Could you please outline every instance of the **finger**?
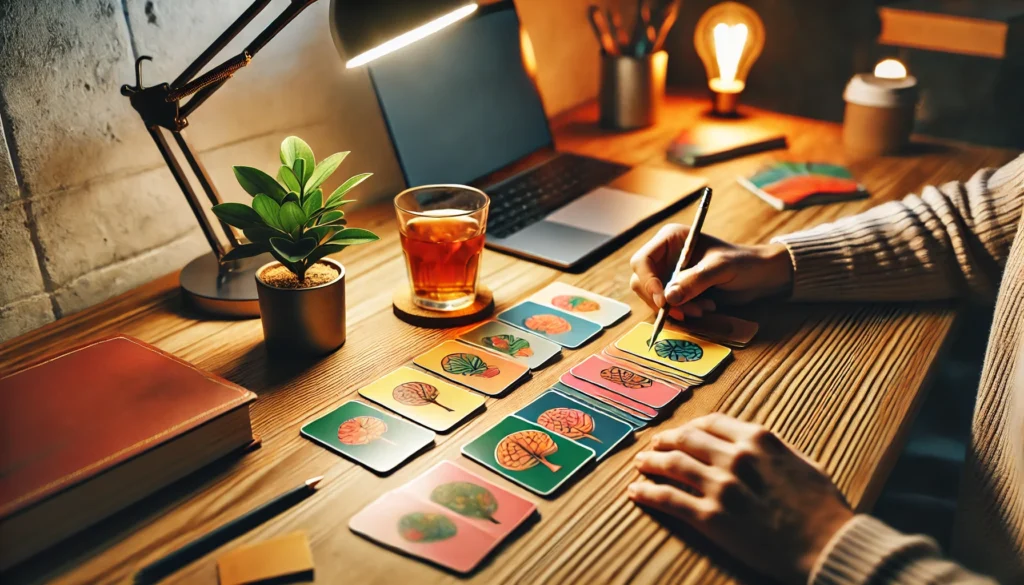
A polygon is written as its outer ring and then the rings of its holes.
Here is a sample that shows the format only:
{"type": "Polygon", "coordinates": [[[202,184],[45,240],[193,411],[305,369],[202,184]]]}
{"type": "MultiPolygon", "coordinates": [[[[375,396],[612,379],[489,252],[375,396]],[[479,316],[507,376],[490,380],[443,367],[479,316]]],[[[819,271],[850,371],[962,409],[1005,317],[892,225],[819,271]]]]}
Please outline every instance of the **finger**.
{"type": "Polygon", "coordinates": [[[646,482],[636,482],[629,485],[627,493],[629,498],[636,503],[653,508],[688,522],[695,522],[699,517],[704,506],[700,498],[673,486],[646,482]]]}
{"type": "Polygon", "coordinates": [[[753,423],[741,421],[733,417],[720,413],[712,413],[693,420],[689,424],[704,430],[713,435],[734,442],[753,439],[766,431],[763,426],[753,423]]]}
{"type": "Polygon", "coordinates": [[[665,298],[670,305],[680,305],[690,301],[711,288],[725,283],[731,280],[727,263],[719,257],[709,257],[702,260],[692,267],[685,270],[675,276],[666,289],[665,298]]]}
{"type": "Polygon", "coordinates": [[[664,305],[664,285],[659,274],[659,267],[664,261],[672,239],[678,231],[682,231],[684,237],[687,230],[679,226],[666,225],[659,230],[653,238],[642,246],[633,256],[630,262],[632,270],[639,280],[642,288],[650,297],[655,304],[657,309],[664,305]]]}
{"type": "Polygon", "coordinates": [[[693,303],[700,307],[704,312],[713,312],[718,308],[714,300],[709,298],[703,297],[698,298],[694,299],[693,303]]]}
{"type": "Polygon", "coordinates": [[[736,448],[733,444],[692,425],[685,425],[681,427],[660,433],[652,438],[652,449],[659,451],[681,450],[705,464],[726,467],[730,465],[736,448]]]}
{"type": "Polygon", "coordinates": [[[684,322],[688,319],[691,319],[703,317],[706,311],[701,305],[695,302],[691,302],[680,306],[670,308],[668,313],[669,317],[677,321],[684,322]]]}
{"type": "Polygon", "coordinates": [[[634,459],[634,465],[640,472],[649,477],[658,476],[697,489],[701,494],[706,492],[708,472],[709,467],[683,451],[675,451],[644,451],[637,454],[634,459]]]}
{"type": "Polygon", "coordinates": [[[652,310],[657,310],[660,308],[655,305],[652,298],[643,287],[639,276],[634,273],[630,279],[630,287],[636,295],[640,297],[652,310]]]}

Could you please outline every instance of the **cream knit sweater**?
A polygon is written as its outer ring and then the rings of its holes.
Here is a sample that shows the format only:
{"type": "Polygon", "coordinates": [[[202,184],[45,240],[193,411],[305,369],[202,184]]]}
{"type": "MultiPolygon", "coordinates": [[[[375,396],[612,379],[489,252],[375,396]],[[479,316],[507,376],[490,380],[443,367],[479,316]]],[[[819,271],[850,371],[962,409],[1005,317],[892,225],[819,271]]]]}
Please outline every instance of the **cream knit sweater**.
{"type": "Polygon", "coordinates": [[[814,584],[907,583],[991,583],[1024,584],[1024,218],[1024,155],[995,171],[982,169],[967,182],[924,188],[923,193],[877,207],[862,214],[775,239],[788,247],[795,267],[794,298],[801,300],[897,301],[953,298],[971,293],[998,295],[973,422],[973,429],[959,501],[952,553],[959,563],[944,559],[932,539],[902,534],[868,515],[858,515],[837,533],[823,552],[809,581],[814,584]]]}

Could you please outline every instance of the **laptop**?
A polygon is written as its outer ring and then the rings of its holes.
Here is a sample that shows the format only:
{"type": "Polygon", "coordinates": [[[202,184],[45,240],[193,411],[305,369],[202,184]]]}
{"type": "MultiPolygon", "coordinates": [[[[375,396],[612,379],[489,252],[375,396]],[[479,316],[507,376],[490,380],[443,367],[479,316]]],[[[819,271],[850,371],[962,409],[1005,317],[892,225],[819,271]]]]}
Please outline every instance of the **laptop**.
{"type": "Polygon", "coordinates": [[[370,63],[369,71],[407,186],[434,184],[467,184],[481,189],[491,198],[486,237],[487,247],[566,270],[581,270],[607,254],[627,238],[685,202],[705,186],[705,180],[676,170],[629,166],[592,157],[557,152],[538,89],[525,64],[518,16],[513,2],[505,1],[483,6],[473,16],[415,44],[370,63]]]}

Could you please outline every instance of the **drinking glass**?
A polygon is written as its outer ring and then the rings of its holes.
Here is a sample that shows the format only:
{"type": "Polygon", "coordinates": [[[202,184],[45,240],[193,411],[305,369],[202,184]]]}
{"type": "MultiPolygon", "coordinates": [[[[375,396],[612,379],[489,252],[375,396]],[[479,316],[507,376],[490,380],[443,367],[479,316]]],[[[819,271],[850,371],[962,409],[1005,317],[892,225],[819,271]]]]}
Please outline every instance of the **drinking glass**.
{"type": "Polygon", "coordinates": [[[413,301],[417,306],[436,311],[454,311],[470,306],[475,300],[481,254],[484,246],[489,200],[488,196],[478,189],[459,185],[429,185],[407,189],[396,196],[394,202],[400,229],[401,243],[406,260],[413,301]]]}

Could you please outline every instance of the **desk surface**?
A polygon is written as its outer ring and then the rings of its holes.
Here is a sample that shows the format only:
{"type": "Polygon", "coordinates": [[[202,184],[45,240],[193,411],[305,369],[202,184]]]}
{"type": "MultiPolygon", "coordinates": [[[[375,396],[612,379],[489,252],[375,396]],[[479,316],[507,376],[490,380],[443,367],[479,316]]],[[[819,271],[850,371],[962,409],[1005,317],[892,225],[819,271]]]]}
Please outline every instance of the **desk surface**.
{"type": "MultiPolygon", "coordinates": [[[[583,274],[572,275],[486,250],[481,277],[494,291],[500,311],[554,280],[562,280],[631,304],[634,314],[585,347],[572,352],[502,400],[488,399],[486,412],[448,435],[439,435],[435,447],[384,479],[300,437],[298,428],[356,396],[356,389],[459,332],[415,329],[391,315],[391,291],[406,279],[392,210],[388,203],[354,213],[354,223],[382,234],[380,243],[347,250],[348,342],[340,351],[318,361],[299,363],[267,359],[259,320],[225,321],[200,319],[182,309],[174,273],[129,293],[0,345],[0,376],[48,354],[115,331],[133,335],[258,393],[251,415],[263,448],[187,479],[19,568],[11,582],[114,583],[127,581],[135,569],[312,476],[327,474],[319,494],[251,533],[178,572],[167,583],[216,584],[215,558],[229,547],[298,529],[309,532],[319,583],[455,583],[459,577],[383,549],[349,532],[348,519],[382,492],[398,487],[443,459],[454,460],[521,494],[526,492],[461,457],[458,448],[553,384],[561,373],[620,336],[651,313],[628,289],[630,255],[658,228],[649,229],[583,274]],[[365,359],[366,353],[385,344],[392,348],[384,359],[365,359]]],[[[899,450],[930,371],[955,323],[954,305],[924,304],[770,305],[750,307],[735,313],[761,322],[757,342],[739,352],[717,381],[696,389],[668,421],[637,434],[637,438],[554,499],[539,500],[540,521],[499,549],[471,578],[479,583],[618,582],[667,583],[752,581],[752,576],[678,524],[662,523],[627,501],[624,487],[638,475],[629,462],[657,430],[718,410],[765,424],[823,464],[856,508],[871,507],[899,450]]],[[[1011,151],[927,141],[912,155],[851,163],[851,168],[873,194],[871,200],[777,213],[736,184],[734,177],[753,171],[771,152],[699,169],[715,189],[715,205],[704,231],[743,244],[765,242],[772,236],[849,215],[933,183],[967,177],[978,167],[999,165],[1015,156],[1011,151]]],[[[672,97],[658,127],[617,135],[596,129],[596,107],[585,105],[555,120],[558,148],[629,163],[671,167],[663,151],[676,132],[696,122],[706,103],[672,97]]],[[[766,124],[786,131],[793,159],[843,161],[839,125],[750,110],[746,123],[766,124]]],[[[689,222],[692,205],[671,219],[689,222]]]]}

